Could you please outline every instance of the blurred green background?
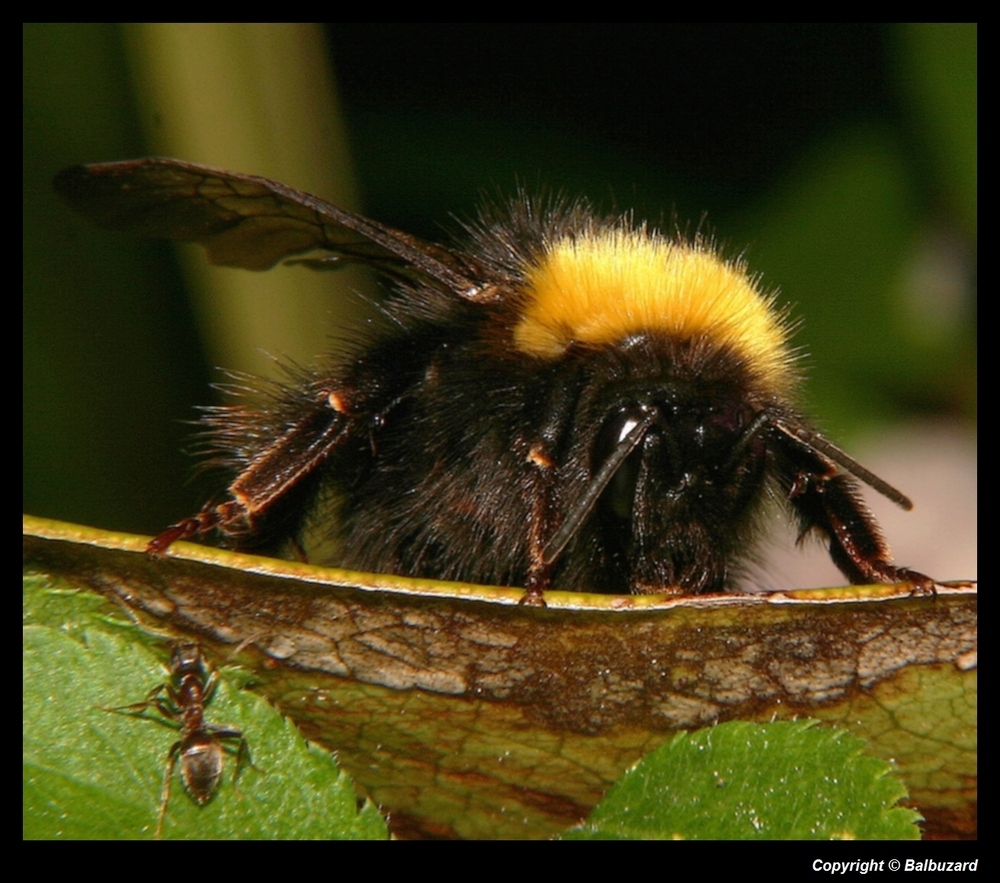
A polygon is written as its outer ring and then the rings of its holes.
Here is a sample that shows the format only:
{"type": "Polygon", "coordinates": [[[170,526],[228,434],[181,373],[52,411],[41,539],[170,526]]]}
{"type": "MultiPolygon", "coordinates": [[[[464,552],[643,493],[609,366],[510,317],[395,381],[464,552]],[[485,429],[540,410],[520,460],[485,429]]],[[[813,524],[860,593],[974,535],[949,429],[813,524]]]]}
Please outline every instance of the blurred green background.
{"type": "MultiPolygon", "coordinates": [[[[846,445],[904,428],[932,460],[917,468],[917,486],[894,475],[891,448],[882,471],[928,510],[919,483],[953,451],[919,439],[957,439],[966,479],[944,479],[942,494],[972,514],[971,529],[950,515],[924,525],[925,534],[945,544],[941,526],[971,534],[974,566],[974,436],[976,349],[977,30],[973,25],[642,25],[331,25],[310,32],[257,24],[235,34],[258,42],[250,62],[202,48],[210,26],[190,25],[164,36],[154,31],[108,25],[26,25],[23,32],[24,511],[119,530],[153,533],[197,509],[220,483],[204,477],[191,481],[192,459],[184,454],[195,406],[214,402],[215,365],[268,369],[226,354],[227,327],[198,291],[199,254],[178,263],[173,247],[94,230],[55,200],[48,182],[64,166],[184,150],[183,159],[223,166],[244,138],[266,143],[265,158],[231,170],[275,176],[286,152],[322,173],[348,173],[329,186],[297,171],[283,181],[353,207],[383,222],[438,239],[453,216],[469,217],[483,194],[545,187],[587,196],[607,210],[631,210],[655,224],[713,231],[731,254],[742,253],[803,323],[795,342],[807,351],[807,410],[831,437],[846,445]],[[213,129],[222,149],[174,148],[172,107],[197,101],[209,102],[197,134],[213,129]],[[192,73],[183,53],[189,40],[197,64],[215,63],[175,91],[169,62],[192,73]],[[328,134],[344,151],[338,159],[323,145],[328,134]],[[295,51],[300,40],[323,58],[295,51]]],[[[302,322],[308,343],[268,335],[292,309],[284,294],[267,298],[258,309],[276,311],[234,344],[309,361],[344,296],[334,294],[302,322]]],[[[282,274],[303,287],[308,270],[288,269],[261,276],[265,286],[282,274]]]]}

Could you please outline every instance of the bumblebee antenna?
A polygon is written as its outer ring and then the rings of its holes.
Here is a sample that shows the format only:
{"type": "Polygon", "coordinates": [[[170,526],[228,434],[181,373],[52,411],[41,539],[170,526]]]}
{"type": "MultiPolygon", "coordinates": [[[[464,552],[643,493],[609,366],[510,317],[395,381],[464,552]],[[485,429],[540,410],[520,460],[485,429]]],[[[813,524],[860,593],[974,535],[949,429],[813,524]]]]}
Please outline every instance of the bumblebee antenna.
{"type": "Polygon", "coordinates": [[[770,423],[773,427],[788,436],[825,455],[891,501],[907,511],[913,509],[913,503],[908,497],[867,469],[835,445],[817,433],[802,427],[794,427],[777,420],[772,419],[770,423]]]}
{"type": "Polygon", "coordinates": [[[598,499],[624,461],[639,444],[657,417],[659,412],[651,409],[637,422],[620,438],[611,454],[592,479],[583,496],[572,509],[566,519],[544,548],[542,558],[543,563],[547,565],[553,563],[576,533],[584,520],[592,511],[598,499]]]}

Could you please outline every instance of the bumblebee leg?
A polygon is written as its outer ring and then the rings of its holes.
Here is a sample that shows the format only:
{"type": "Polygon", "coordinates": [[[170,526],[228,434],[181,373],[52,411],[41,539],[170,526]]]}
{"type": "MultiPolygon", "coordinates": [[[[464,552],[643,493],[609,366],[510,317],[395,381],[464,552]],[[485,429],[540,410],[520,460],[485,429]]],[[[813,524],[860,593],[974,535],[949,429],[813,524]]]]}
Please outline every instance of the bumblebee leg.
{"type": "Polygon", "coordinates": [[[921,573],[894,565],[890,550],[874,517],[862,499],[857,482],[844,474],[799,473],[791,487],[790,499],[800,518],[803,536],[811,530],[819,530],[828,537],[830,557],[844,575],[854,584],[903,582],[912,584],[921,592],[934,593],[934,579],[921,573]]]}
{"type": "Polygon", "coordinates": [[[551,584],[555,562],[548,560],[545,553],[551,532],[548,472],[555,466],[545,449],[544,443],[533,444],[527,458],[532,467],[532,508],[528,528],[528,548],[529,560],[525,586],[526,592],[519,603],[525,606],[545,607],[544,592],[551,584]]]}
{"type": "MultiPolygon", "coordinates": [[[[289,511],[297,501],[299,493],[334,448],[346,437],[353,420],[338,409],[340,401],[331,393],[326,393],[278,438],[256,455],[229,487],[231,499],[221,504],[207,506],[196,515],[175,524],[148,543],[146,552],[152,555],[163,555],[173,543],[215,530],[237,539],[242,547],[253,548],[274,522],[282,523],[282,540],[294,536],[302,517],[289,518],[289,511]]],[[[217,416],[212,422],[223,422],[217,416]]]]}
{"type": "Polygon", "coordinates": [[[217,528],[223,530],[232,525],[246,520],[246,511],[242,505],[234,500],[223,504],[207,506],[196,515],[182,520],[172,525],[149,542],[146,548],[147,555],[163,556],[173,543],[208,533],[217,528]]]}

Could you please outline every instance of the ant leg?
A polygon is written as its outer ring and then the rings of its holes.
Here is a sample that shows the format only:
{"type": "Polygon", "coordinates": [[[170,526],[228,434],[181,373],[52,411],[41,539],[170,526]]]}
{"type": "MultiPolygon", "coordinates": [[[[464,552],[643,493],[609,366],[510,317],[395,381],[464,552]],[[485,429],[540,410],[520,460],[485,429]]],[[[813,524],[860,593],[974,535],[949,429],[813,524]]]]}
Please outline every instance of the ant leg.
{"type": "Polygon", "coordinates": [[[247,762],[252,768],[256,769],[250,757],[248,743],[244,736],[240,734],[234,769],[233,780],[233,789],[239,795],[238,782],[238,778],[244,762],[247,762]]]}
{"type": "MultiPolygon", "coordinates": [[[[233,776],[233,788],[239,795],[238,779],[244,763],[260,773],[259,768],[254,765],[250,754],[248,742],[242,732],[236,728],[216,725],[211,725],[210,730],[214,737],[221,740],[230,740],[239,742],[236,751],[235,764],[233,776]]],[[[227,746],[227,750],[231,752],[233,750],[231,746],[227,746]]]]}
{"type": "Polygon", "coordinates": [[[149,707],[154,707],[167,721],[176,720],[178,713],[176,708],[171,708],[160,695],[167,687],[162,684],[150,690],[145,700],[137,703],[109,708],[100,707],[100,710],[116,714],[141,716],[149,707]]]}
{"type": "Polygon", "coordinates": [[[170,750],[161,792],[161,801],[157,824],[154,836],[155,841],[161,838],[171,791],[172,780],[177,758],[183,742],[179,741],[172,746],[170,750]]]}
{"type": "Polygon", "coordinates": [[[213,670],[205,682],[202,691],[202,704],[207,705],[211,700],[218,685],[219,679],[218,671],[213,670]]]}

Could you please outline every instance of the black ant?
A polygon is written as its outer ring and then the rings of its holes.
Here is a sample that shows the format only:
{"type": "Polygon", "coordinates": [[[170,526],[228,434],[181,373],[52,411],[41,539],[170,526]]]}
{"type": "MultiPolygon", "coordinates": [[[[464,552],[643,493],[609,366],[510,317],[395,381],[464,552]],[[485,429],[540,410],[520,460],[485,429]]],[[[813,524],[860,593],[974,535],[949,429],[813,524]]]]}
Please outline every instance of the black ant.
{"type": "Polygon", "coordinates": [[[104,710],[116,713],[141,716],[148,708],[155,708],[168,724],[180,729],[180,738],[170,748],[165,772],[155,839],[160,839],[165,818],[176,761],[180,758],[182,782],[190,797],[200,806],[207,804],[219,789],[224,765],[224,752],[236,752],[236,766],[233,777],[234,788],[244,760],[253,766],[245,737],[240,730],[227,725],[207,724],[204,720],[205,706],[210,702],[217,683],[217,672],[209,673],[199,645],[192,643],[178,643],[173,646],[169,668],[172,683],[162,684],[151,690],[143,702],[104,710]]]}

